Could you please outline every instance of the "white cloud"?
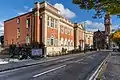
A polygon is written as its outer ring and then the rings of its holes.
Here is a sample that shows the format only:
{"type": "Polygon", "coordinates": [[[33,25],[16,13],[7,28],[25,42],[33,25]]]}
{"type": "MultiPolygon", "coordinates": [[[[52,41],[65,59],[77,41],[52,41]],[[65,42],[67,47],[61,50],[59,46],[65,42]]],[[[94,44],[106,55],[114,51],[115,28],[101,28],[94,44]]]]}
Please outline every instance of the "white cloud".
{"type": "Polygon", "coordinates": [[[28,12],[29,11],[32,11],[33,8],[29,8],[28,12]]]}
{"type": "Polygon", "coordinates": [[[65,17],[69,19],[71,19],[75,17],[77,15],[69,9],[64,7],[64,5],[60,3],[57,3],[53,6],[56,8],[59,10],[60,10],[60,14],[65,17]]]}
{"type": "Polygon", "coordinates": [[[21,15],[26,13],[28,12],[20,12],[17,14],[21,15]]]}
{"type": "MultiPolygon", "coordinates": [[[[89,20],[85,21],[86,23],[85,22],[86,26],[86,30],[91,31],[97,31],[98,29],[102,31],[106,30],[105,29],[105,27],[103,23],[93,22],[89,20]]],[[[112,24],[111,29],[118,29],[119,25],[115,24],[117,25],[113,25],[112,24]]]]}
{"type": "Polygon", "coordinates": [[[0,26],[3,26],[4,25],[3,22],[0,21],[0,26]]]}
{"type": "Polygon", "coordinates": [[[2,21],[0,21],[0,36],[4,34],[4,25],[2,21]]]}
{"type": "Polygon", "coordinates": [[[24,8],[25,9],[29,9],[29,7],[25,5],[24,8]]]}
{"type": "Polygon", "coordinates": [[[90,31],[97,31],[98,29],[102,31],[105,30],[104,24],[103,23],[93,22],[89,20],[85,21],[86,23],[86,29],[90,31]]]}
{"type": "Polygon", "coordinates": [[[118,29],[120,25],[119,25],[115,24],[117,25],[112,25],[112,29],[118,29]]]}
{"type": "Polygon", "coordinates": [[[24,6],[24,10],[26,11],[18,12],[19,16],[20,15],[24,14],[28,12],[32,11],[32,8],[27,7],[29,6],[24,6]]]}

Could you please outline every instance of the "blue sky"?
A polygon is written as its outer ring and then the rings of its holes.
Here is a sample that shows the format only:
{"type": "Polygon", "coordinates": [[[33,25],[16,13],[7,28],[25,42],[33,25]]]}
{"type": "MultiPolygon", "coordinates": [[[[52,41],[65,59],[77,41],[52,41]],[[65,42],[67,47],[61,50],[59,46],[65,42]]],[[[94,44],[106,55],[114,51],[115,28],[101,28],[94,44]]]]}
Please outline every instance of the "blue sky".
{"type": "MultiPolygon", "coordinates": [[[[100,19],[93,19],[92,17],[94,13],[94,11],[90,11],[88,12],[85,10],[81,10],[77,5],[73,4],[72,5],[72,0],[47,0],[49,3],[56,7],[59,7],[61,9],[61,13],[64,14],[62,15],[68,18],[73,22],[81,22],[85,21],[87,22],[86,24],[86,28],[89,30],[93,30],[93,31],[98,29],[103,30],[104,30],[103,19],[104,18],[100,19]]],[[[32,11],[30,10],[34,7],[34,3],[35,1],[39,1],[39,2],[43,0],[0,0],[0,26],[3,26],[3,21],[11,18],[21,14],[25,13],[29,11],[32,11]]],[[[112,16],[112,26],[113,28],[117,28],[120,23],[120,19],[115,16],[112,16]]],[[[3,30],[5,29],[2,27],[0,27],[0,31],[3,30]]]]}

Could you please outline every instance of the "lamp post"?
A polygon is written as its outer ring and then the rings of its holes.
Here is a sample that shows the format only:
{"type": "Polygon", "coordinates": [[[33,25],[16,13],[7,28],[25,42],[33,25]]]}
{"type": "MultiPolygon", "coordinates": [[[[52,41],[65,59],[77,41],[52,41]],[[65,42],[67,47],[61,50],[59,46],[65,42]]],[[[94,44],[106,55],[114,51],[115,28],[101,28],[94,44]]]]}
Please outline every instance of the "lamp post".
{"type": "Polygon", "coordinates": [[[85,52],[85,47],[86,43],[85,36],[85,30],[86,32],[85,26],[86,22],[83,22],[84,26],[84,54],[85,52]]]}

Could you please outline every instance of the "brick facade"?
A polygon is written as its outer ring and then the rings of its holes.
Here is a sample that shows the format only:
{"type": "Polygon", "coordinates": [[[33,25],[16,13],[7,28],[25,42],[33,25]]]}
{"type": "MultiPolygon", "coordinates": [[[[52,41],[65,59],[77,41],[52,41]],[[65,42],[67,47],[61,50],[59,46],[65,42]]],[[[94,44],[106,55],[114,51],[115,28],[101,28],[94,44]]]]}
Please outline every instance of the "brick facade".
{"type": "MultiPolygon", "coordinates": [[[[30,43],[34,42],[33,41],[41,43],[44,43],[46,48],[46,55],[52,54],[56,54],[61,52],[63,47],[64,48],[67,49],[69,52],[69,50],[73,50],[75,45],[78,47],[79,44],[83,49],[84,47],[84,31],[82,27],[79,27],[75,36],[75,30],[74,30],[75,25],[70,21],[66,19],[60,15],[60,11],[48,3],[44,1],[45,2],[39,3],[35,3],[35,7],[32,11],[25,14],[5,21],[4,24],[5,25],[4,28],[5,29],[4,32],[5,40],[4,38],[5,44],[6,46],[15,43],[13,44],[18,44],[28,43],[30,39],[30,43]],[[21,20],[20,21],[20,23],[17,23],[17,19],[21,20]],[[75,39],[75,37],[77,39],[77,43],[75,39]],[[28,26],[29,24],[29,28],[28,26]],[[29,19],[31,20],[28,20],[29,19]]],[[[80,26],[80,24],[77,25],[80,26]]]]}
{"type": "Polygon", "coordinates": [[[4,35],[5,47],[6,45],[15,44],[22,44],[26,43],[26,39],[28,35],[31,39],[31,23],[28,27],[27,29],[26,23],[27,19],[30,19],[30,24],[31,22],[31,14],[29,11],[29,13],[22,15],[12,19],[5,21],[4,24],[5,28],[4,26],[4,35]],[[19,34],[19,38],[18,36],[19,34]]]}

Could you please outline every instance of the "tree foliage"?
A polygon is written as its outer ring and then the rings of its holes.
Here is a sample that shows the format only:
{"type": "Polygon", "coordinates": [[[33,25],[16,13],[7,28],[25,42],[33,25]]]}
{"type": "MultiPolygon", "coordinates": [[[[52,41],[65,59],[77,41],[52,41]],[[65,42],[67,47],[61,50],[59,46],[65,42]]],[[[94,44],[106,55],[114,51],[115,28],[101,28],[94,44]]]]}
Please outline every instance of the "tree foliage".
{"type": "Polygon", "coordinates": [[[90,10],[94,9],[96,12],[95,16],[97,17],[101,17],[102,13],[106,12],[110,12],[111,15],[119,15],[120,13],[120,0],[73,0],[73,3],[79,5],[79,6],[81,9],[90,10]]]}
{"type": "Polygon", "coordinates": [[[112,39],[116,44],[120,45],[120,30],[117,31],[112,34],[112,39]]]}

